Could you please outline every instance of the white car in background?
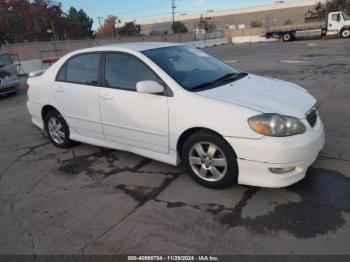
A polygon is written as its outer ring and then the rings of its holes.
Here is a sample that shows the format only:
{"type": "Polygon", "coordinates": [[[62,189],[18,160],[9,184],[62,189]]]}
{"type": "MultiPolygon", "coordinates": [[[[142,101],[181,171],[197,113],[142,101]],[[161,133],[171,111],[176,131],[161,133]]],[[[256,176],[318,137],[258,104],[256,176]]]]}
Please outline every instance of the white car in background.
{"type": "Polygon", "coordinates": [[[179,44],[144,42],[96,47],[77,51],[67,54],[40,76],[28,78],[28,101],[27,106],[32,118],[32,122],[40,128],[46,130],[52,143],[58,147],[70,147],[73,141],[78,141],[99,146],[128,151],[173,165],[178,165],[182,162],[185,169],[195,181],[207,187],[218,188],[226,187],[236,182],[247,185],[270,187],[284,187],[299,181],[304,177],[308,167],[313,163],[324,144],[324,128],[316,109],[316,100],[304,89],[294,84],[241,72],[197,49],[179,44]]]}

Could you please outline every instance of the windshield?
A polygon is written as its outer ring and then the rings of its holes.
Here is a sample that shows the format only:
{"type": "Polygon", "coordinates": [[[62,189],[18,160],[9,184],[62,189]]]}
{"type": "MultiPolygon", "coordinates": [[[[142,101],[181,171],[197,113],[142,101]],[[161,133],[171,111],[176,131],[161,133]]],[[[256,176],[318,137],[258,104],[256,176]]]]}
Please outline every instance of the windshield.
{"type": "Polygon", "coordinates": [[[350,20],[350,18],[344,11],[343,13],[343,17],[344,21],[346,21],[350,20]]]}
{"type": "Polygon", "coordinates": [[[170,47],[147,50],[142,53],[144,54],[159,66],[178,83],[184,88],[189,91],[197,91],[210,88],[224,84],[223,80],[230,81],[234,81],[237,76],[243,77],[243,74],[215,58],[197,49],[185,46],[174,46],[170,47]]]}

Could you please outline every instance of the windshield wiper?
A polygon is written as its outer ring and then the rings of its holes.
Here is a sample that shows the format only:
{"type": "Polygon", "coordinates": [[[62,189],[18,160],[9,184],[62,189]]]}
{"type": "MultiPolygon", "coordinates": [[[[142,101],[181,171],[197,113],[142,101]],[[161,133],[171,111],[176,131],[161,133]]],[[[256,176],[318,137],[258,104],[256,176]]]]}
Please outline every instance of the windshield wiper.
{"type": "Polygon", "coordinates": [[[218,86],[219,84],[223,84],[223,83],[236,81],[248,75],[249,74],[241,72],[239,73],[229,73],[215,80],[210,82],[206,82],[192,88],[191,91],[200,91],[218,86]]]}
{"type": "Polygon", "coordinates": [[[237,73],[229,73],[215,80],[214,83],[219,83],[230,79],[238,75],[237,73]]]}

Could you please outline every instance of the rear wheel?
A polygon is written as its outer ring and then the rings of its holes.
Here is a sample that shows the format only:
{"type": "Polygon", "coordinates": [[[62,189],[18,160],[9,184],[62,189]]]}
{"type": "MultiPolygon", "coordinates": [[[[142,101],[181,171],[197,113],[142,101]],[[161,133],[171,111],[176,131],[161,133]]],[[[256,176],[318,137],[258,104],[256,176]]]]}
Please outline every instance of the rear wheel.
{"type": "Polygon", "coordinates": [[[342,38],[349,38],[350,36],[350,29],[346,28],[347,29],[342,29],[340,32],[341,39],[342,38]]]}
{"type": "Polygon", "coordinates": [[[64,119],[61,114],[56,111],[51,111],[49,112],[48,112],[45,118],[45,129],[51,141],[56,147],[63,148],[68,148],[72,146],[74,142],[70,140],[69,137],[70,134],[68,125],[64,119]]]}
{"type": "Polygon", "coordinates": [[[285,33],[282,35],[282,39],[284,42],[288,42],[293,40],[293,35],[290,31],[289,33],[285,33]]]}
{"type": "Polygon", "coordinates": [[[185,142],[182,151],[182,158],[185,171],[198,183],[204,186],[212,188],[224,188],[229,186],[236,182],[237,182],[238,172],[238,167],[235,154],[230,145],[222,138],[214,133],[206,132],[197,132],[190,136],[185,142]]]}

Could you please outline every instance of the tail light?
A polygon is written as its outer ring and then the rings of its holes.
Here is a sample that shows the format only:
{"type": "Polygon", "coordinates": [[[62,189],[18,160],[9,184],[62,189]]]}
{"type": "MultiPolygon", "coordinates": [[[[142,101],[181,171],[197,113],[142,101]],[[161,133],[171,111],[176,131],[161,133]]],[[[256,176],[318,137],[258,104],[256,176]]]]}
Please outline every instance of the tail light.
{"type": "Polygon", "coordinates": [[[27,93],[29,89],[29,85],[27,80],[24,85],[24,88],[27,93]]]}

